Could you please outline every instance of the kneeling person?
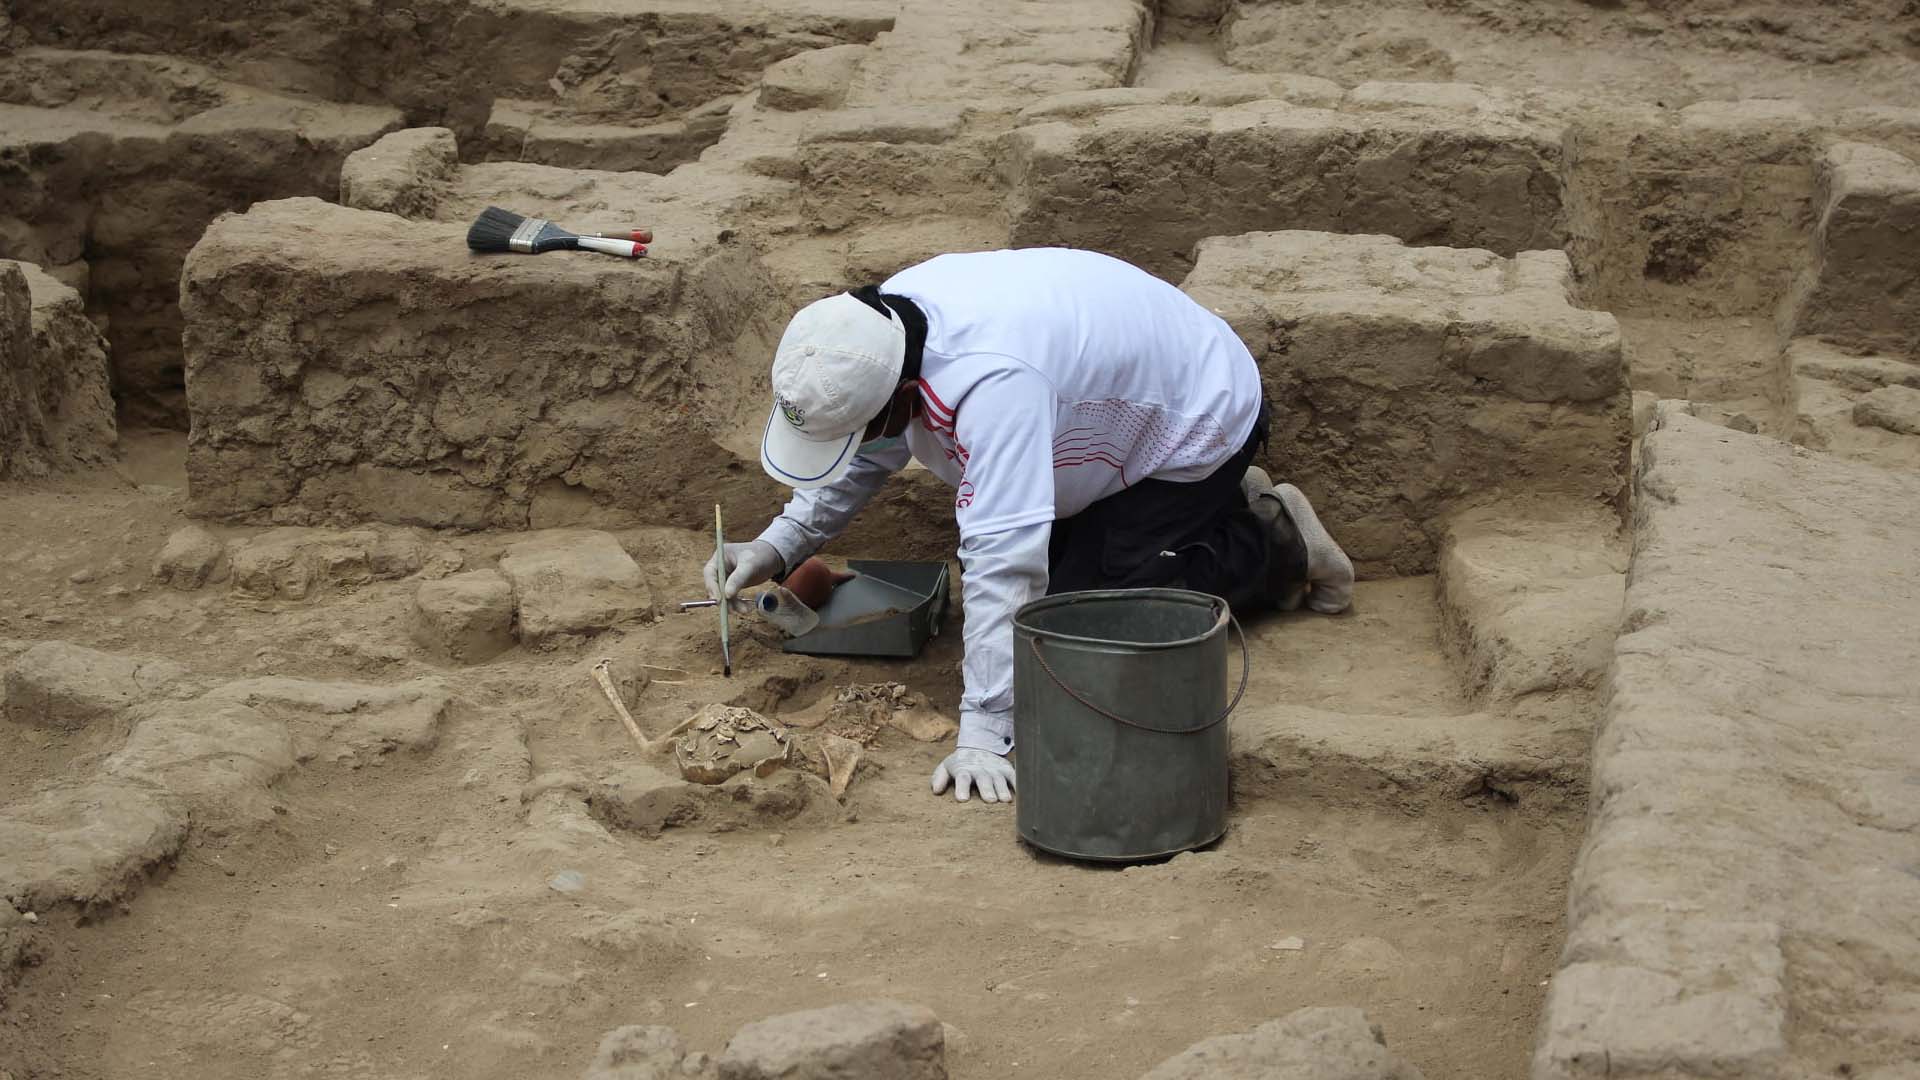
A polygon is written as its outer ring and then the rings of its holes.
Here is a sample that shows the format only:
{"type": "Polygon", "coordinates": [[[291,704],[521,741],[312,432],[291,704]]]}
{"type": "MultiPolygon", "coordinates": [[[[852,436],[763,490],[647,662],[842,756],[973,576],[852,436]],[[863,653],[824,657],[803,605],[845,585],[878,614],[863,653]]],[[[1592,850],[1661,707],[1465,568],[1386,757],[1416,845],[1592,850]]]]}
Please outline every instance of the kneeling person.
{"type": "Polygon", "coordinates": [[[964,690],[957,747],[932,775],[935,794],[951,785],[962,802],[975,787],[986,802],[1012,799],[1012,616],[1027,601],[1051,593],[1100,588],[1181,587],[1224,597],[1238,611],[1299,607],[1335,614],[1349,606],[1353,569],[1296,487],[1273,484],[1251,461],[1266,440],[1268,422],[1256,362],[1225,322],[1172,286],[1118,259],[1075,249],[1026,249],[938,256],[875,286],[818,300],[793,316],[772,362],[774,402],[762,440],[762,466],[796,491],[782,513],[753,542],[727,545],[707,567],[708,589],[717,599],[782,576],[843,532],[891,474],[915,458],[954,489],[965,604],[964,690]]]}

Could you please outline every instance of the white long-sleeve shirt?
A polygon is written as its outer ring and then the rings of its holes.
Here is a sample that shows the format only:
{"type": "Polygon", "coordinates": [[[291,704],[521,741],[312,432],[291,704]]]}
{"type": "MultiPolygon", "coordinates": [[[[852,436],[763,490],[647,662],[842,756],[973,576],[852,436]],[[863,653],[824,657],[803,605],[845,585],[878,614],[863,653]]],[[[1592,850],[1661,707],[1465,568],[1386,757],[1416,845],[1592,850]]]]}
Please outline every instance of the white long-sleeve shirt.
{"type": "Polygon", "coordinates": [[[835,484],[796,494],[762,536],[793,568],[841,533],[890,476],[913,457],[955,489],[966,629],[959,746],[1005,753],[1012,748],[1012,618],[1023,604],[1047,592],[1050,525],[1142,479],[1203,480],[1247,441],[1262,398],[1257,365],[1227,324],[1172,286],[1110,256],[1065,249],[1025,249],[941,256],[896,274],[881,289],[913,300],[929,321],[919,386],[924,412],[903,438],[863,445],[849,473],[835,484]]]}

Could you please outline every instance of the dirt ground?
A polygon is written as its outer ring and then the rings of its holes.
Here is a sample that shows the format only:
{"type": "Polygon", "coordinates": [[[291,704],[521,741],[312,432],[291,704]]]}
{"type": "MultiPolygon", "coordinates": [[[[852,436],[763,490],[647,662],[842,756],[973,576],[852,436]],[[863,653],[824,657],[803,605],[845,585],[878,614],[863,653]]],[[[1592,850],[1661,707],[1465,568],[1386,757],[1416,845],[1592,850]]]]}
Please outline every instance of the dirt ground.
{"type": "MultiPolygon", "coordinates": [[[[766,337],[794,304],[947,249],[1005,245],[1037,191],[1064,221],[1106,207],[1190,265],[1189,215],[1155,207],[1233,182],[1260,190],[1245,228],[1447,236],[1448,198],[1567,255],[1570,300],[1614,317],[1628,384],[1592,414],[1643,428],[1658,396],[1729,427],[1913,462],[1917,419],[1855,424],[1856,393],[1898,389],[1907,358],[1828,355],[1817,417],[1795,387],[1791,290],[1821,276],[1833,140],[1920,149],[1920,14],[1909,0],[1790,5],[1744,0],[1369,0],[1080,0],[992,7],[834,0],[727,5],[440,2],[367,20],[324,3],[192,4],[0,0],[0,258],[30,260],[78,290],[109,341],[121,426],[113,464],[0,483],[0,668],[44,641],[178,663],[194,695],[248,679],[444,689],[449,703],[422,740],[378,753],[308,754],[258,787],[195,803],[182,841],[106,903],[67,898],[0,932],[0,1078],[576,1076],[610,1028],[664,1023],[715,1054],[743,1022],[868,997],[925,1004],[944,1021],[952,1076],[1128,1080],[1194,1043],[1317,1005],[1357,1005],[1428,1078],[1545,1076],[1529,1061],[1566,938],[1569,884],[1586,826],[1588,745],[1602,713],[1632,524],[1623,429],[1612,487],[1534,533],[1516,501],[1510,530],[1424,519],[1407,526],[1431,546],[1359,586],[1346,616],[1276,615],[1248,627],[1254,675],[1235,730],[1230,831],[1212,848],[1128,869],[1073,864],[1019,844],[1010,808],[932,796],[927,777],[950,748],[883,730],[843,802],[793,769],[662,810],[643,759],[589,675],[608,656],[650,735],[718,702],[788,719],[852,685],[899,681],[950,715],[960,698],[959,564],[946,630],[913,662],[852,662],[788,656],[764,626],[738,627],[732,679],[721,677],[713,611],[679,612],[712,545],[704,508],[776,506],[753,466],[766,337]],[[651,616],[452,667],[411,640],[422,580],[497,565],[518,532],[414,529],[429,567],[290,599],[249,597],[224,580],[182,591],[155,580],[155,555],[190,523],[237,543],[279,524],[340,526],[406,499],[447,461],[501,478],[486,515],[428,523],[602,526],[638,566],[651,616]],[[491,298],[500,328],[529,322],[552,282],[506,287],[427,248],[494,200],[601,217],[645,206],[661,250],[617,290],[577,262],[568,286],[606,332],[452,358],[477,387],[460,448],[399,404],[380,431],[348,411],[307,429],[189,411],[192,349],[240,368],[296,368],[330,349],[407,367],[418,339],[455,338],[465,308],[421,316],[388,293],[491,298]],[[335,200],[344,157],[401,128],[444,124],[459,146],[395,182],[406,222],[358,208],[273,203],[289,238],[323,213],[416,250],[402,289],[351,243],[321,244],[345,315],[275,323],[312,280],[210,281],[203,304],[231,333],[182,344],[181,270],[217,215],[296,195],[335,200]],[[1340,191],[1335,223],[1292,221],[1291,192],[1200,154],[1140,171],[1101,141],[1212,125],[1278,137],[1272,159],[1310,178],[1340,168],[1391,193],[1440,177],[1432,205],[1340,191]],[[298,472],[397,455],[385,488],[340,465],[328,505],[260,500],[262,460],[298,472]],[[1020,138],[1089,148],[1088,181],[1021,174],[1020,138]],[[228,491],[189,490],[189,426],[200,449],[238,429],[262,451],[198,463],[228,491]],[[518,446],[486,429],[516,408],[561,422],[552,445],[518,446]],[[643,340],[608,315],[633,295],[664,309],[643,340]],[[669,416],[644,442],[621,443],[629,406],[669,416]],[[569,379],[509,392],[517,371],[550,363],[569,379]],[[482,63],[520,28],[515,62],[482,63]],[[1295,127],[1331,149],[1299,152],[1295,127]]],[[[72,730],[0,721],[0,811],[99,774],[145,715],[136,707],[72,730]]],[[[835,557],[952,557],[942,493],[922,473],[897,489],[835,557]]],[[[1564,397],[1501,429],[1482,380],[1442,391],[1457,424],[1421,447],[1444,473],[1462,433],[1578,432],[1564,397]]],[[[1330,361],[1293,411],[1338,436],[1351,370],[1330,361]]],[[[230,265],[284,269],[247,223],[228,216],[230,265]]],[[[1415,397],[1420,374],[1350,412],[1385,426],[1415,397]]],[[[1417,502],[1389,467],[1353,498],[1370,510],[1417,502]]],[[[308,419],[324,389],[275,373],[288,415],[308,419]]],[[[1343,316],[1356,349],[1385,342],[1366,298],[1343,316]]],[[[1289,354],[1293,322],[1271,317],[1261,362],[1289,354]]],[[[1549,471],[1520,453],[1496,474],[1549,471]]]]}
{"type": "MultiPolygon", "coordinates": [[[[644,729],[660,732],[705,701],[737,700],[779,716],[848,683],[900,679],[949,708],[958,698],[956,626],[914,664],[812,662],[772,652],[761,630],[738,652],[734,680],[718,677],[711,612],[688,612],[581,647],[507,657],[450,675],[461,703],[430,753],[389,755],[368,768],[312,762],[276,786],[270,827],[194,838],[156,885],[57,940],[3,1014],[29,1076],[558,1076],[583,1067],[598,1033],[627,1022],[668,1023],[714,1052],[744,1019],[848,999],[894,997],[927,1003],[949,1024],[954,1075],[1129,1076],[1209,1031],[1241,1030],[1305,1004],[1358,1004],[1392,1031],[1395,1049],[1438,1075],[1518,1076],[1557,942],[1578,813],[1486,798],[1445,800],[1416,814],[1392,797],[1241,799],[1220,845],[1164,864],[1110,870],[1037,855],[1014,841],[1010,806],[957,805],[928,791],[926,778],[945,750],[889,731],[843,807],[814,805],[794,821],[760,815],[646,836],[603,825],[579,802],[543,802],[533,791],[615,771],[637,754],[585,673],[597,652],[656,673],[635,711],[644,729]],[[576,892],[552,887],[567,870],[585,878],[576,892]]],[[[127,470],[8,496],[0,637],[84,636],[97,647],[173,658],[195,670],[389,682],[426,670],[400,646],[414,581],[371,585],[297,605],[171,592],[148,585],[143,562],[182,517],[177,436],[129,440],[127,470]],[[108,571],[80,586],[67,580],[87,567],[108,571]]],[[[1252,630],[1257,683],[1247,716],[1279,703],[1338,712],[1444,717],[1468,710],[1441,651],[1431,578],[1363,583],[1351,617],[1281,616],[1252,630]]],[[[0,786],[19,791],[40,777],[84,770],[112,739],[0,726],[0,786]]],[[[699,535],[651,529],[622,536],[669,597],[697,592],[699,535]]],[[[479,533],[456,542],[477,557],[503,538],[479,533]]]]}

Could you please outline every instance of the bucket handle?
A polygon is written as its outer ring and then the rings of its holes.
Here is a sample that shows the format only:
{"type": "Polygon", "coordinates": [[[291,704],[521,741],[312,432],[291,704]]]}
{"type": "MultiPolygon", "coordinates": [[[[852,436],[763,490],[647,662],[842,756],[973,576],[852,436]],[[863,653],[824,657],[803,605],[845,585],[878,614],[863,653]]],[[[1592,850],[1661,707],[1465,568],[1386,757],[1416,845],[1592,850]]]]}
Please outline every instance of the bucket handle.
{"type": "Polygon", "coordinates": [[[1029,644],[1035,658],[1041,668],[1057,687],[1075,701],[1094,713],[1117,723],[1145,731],[1167,734],[1193,734],[1208,730],[1224,721],[1234,712],[1247,689],[1250,675],[1250,651],[1245,634],[1232,613],[1227,611],[1230,625],[1239,638],[1242,655],[1242,676],[1237,690],[1223,712],[1200,727],[1179,730],[1159,728],[1127,719],[1094,704],[1064,682],[1050,666],[1042,653],[1038,637],[1029,638],[1029,644]]]}

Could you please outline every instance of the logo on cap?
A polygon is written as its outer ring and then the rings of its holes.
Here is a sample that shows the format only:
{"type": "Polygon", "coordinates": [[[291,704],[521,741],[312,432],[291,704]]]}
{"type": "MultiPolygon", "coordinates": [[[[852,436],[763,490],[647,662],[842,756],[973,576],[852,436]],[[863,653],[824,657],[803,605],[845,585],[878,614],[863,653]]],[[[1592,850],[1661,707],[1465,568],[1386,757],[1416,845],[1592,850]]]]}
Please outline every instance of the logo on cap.
{"type": "Polygon", "coordinates": [[[804,427],[804,415],[800,409],[783,396],[776,396],[776,403],[781,413],[788,423],[797,428],[804,427]]]}

